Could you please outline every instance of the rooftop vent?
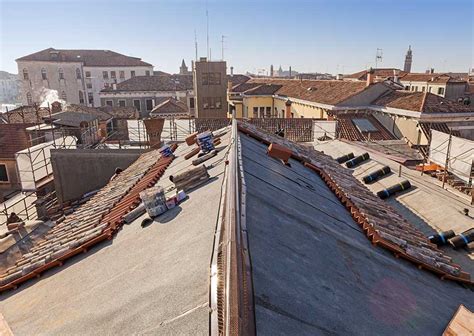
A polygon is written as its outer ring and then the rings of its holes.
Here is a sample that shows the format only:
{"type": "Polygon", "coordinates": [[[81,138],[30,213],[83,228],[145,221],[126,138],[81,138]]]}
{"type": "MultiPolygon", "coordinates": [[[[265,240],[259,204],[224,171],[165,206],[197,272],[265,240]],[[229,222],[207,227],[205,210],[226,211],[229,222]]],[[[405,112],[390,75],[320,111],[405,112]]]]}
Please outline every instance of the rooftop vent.
{"type": "Polygon", "coordinates": [[[309,87],[308,86],[307,91],[314,91],[317,89],[314,87],[309,87]]]}

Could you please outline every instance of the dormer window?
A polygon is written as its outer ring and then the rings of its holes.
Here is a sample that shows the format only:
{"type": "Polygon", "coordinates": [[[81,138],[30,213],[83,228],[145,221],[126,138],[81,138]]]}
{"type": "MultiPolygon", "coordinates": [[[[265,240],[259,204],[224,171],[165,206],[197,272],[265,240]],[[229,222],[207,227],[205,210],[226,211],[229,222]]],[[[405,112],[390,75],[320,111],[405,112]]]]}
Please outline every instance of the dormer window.
{"type": "Polygon", "coordinates": [[[64,73],[62,68],[59,68],[59,78],[60,80],[64,80],[64,73]]]}
{"type": "Polygon", "coordinates": [[[41,71],[41,75],[43,80],[47,80],[47,73],[45,68],[42,68],[41,71]]]}

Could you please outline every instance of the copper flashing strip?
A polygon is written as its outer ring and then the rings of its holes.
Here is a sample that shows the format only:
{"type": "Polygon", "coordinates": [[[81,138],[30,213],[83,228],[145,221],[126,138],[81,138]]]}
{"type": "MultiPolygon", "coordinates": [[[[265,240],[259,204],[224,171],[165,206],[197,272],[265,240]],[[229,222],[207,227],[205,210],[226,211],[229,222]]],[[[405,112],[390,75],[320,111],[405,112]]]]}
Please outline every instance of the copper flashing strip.
{"type": "MultiPolygon", "coordinates": [[[[160,157],[153,165],[148,168],[141,178],[138,179],[133,186],[126,191],[117,201],[113,202],[112,208],[108,210],[106,206],[92,209],[89,213],[86,210],[85,214],[75,217],[73,212],[70,216],[79,221],[83,218],[88,218],[88,215],[92,215],[92,211],[99,212],[100,218],[92,228],[98,228],[103,225],[104,227],[98,235],[93,235],[87,240],[77,246],[66,251],[62,254],[28,273],[17,278],[1,286],[0,287],[0,292],[10,289],[16,289],[18,285],[30,279],[39,277],[45,271],[53,267],[62,265],[64,261],[80,253],[86,252],[91,247],[107,239],[112,239],[113,235],[121,228],[124,222],[123,217],[131,210],[140,204],[139,193],[156,183],[174,159],[174,157],[160,157]]],[[[91,230],[91,227],[86,225],[92,221],[86,220],[82,225],[86,226],[85,230],[91,230]]],[[[48,234],[59,230],[56,225],[48,234]]],[[[32,248],[48,243],[45,241],[40,243],[32,248]]],[[[178,145],[173,145],[171,148],[174,152],[178,145]]],[[[110,194],[115,196],[115,193],[110,194]]]]}
{"type": "MultiPolygon", "coordinates": [[[[290,143],[282,138],[267,134],[248,125],[239,123],[239,131],[267,145],[276,140],[283,146],[287,145],[288,149],[292,151],[292,158],[300,162],[310,169],[317,173],[345,207],[372,243],[393,252],[396,258],[401,257],[417,265],[419,269],[425,269],[440,276],[442,280],[446,279],[472,285],[474,284],[469,274],[460,270],[460,266],[455,264],[434,245],[429,242],[419,231],[403,219],[403,230],[408,230],[403,238],[407,239],[411,238],[424,249],[430,250],[440,262],[436,262],[436,266],[423,260],[424,254],[417,257],[411,254],[396,244],[382,237],[382,235],[387,236],[387,232],[403,235],[402,228],[397,229],[397,222],[402,221],[402,217],[387,205],[377,199],[371,200],[374,210],[369,210],[367,206],[359,207],[369,200],[357,197],[353,192],[352,187],[345,190],[343,184],[348,181],[354,185],[361,184],[351,176],[337,174],[335,170],[346,169],[338,165],[334,170],[326,164],[334,164],[334,160],[323,161],[325,154],[320,154],[322,162],[318,162],[305,154],[306,149],[299,145],[290,143]],[[391,231],[385,226],[393,226],[395,231],[391,231]],[[448,270],[458,269],[457,275],[448,270]],[[383,212],[386,219],[381,218],[379,212],[383,212]],[[336,179],[331,175],[337,175],[336,179]],[[328,169],[333,173],[328,173],[328,169]]],[[[398,239],[394,235],[394,240],[398,239]]]]}
{"type": "Polygon", "coordinates": [[[230,146],[227,158],[228,164],[226,168],[222,193],[221,205],[211,265],[211,274],[210,303],[211,307],[210,322],[210,335],[256,335],[255,314],[252,274],[246,228],[245,207],[245,197],[246,190],[240,153],[237,144],[238,140],[237,125],[235,120],[233,120],[230,146]]]}

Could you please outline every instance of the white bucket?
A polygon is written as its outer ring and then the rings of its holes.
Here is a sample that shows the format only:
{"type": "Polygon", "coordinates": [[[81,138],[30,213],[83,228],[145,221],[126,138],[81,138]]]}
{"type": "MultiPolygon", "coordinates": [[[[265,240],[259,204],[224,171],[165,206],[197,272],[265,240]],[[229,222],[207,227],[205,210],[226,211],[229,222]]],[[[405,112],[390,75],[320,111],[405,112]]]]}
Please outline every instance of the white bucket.
{"type": "Polygon", "coordinates": [[[147,212],[150,217],[155,217],[167,211],[168,209],[166,205],[166,199],[165,195],[164,190],[161,186],[156,186],[151,188],[150,188],[143,191],[139,194],[145,206],[147,212]]]}

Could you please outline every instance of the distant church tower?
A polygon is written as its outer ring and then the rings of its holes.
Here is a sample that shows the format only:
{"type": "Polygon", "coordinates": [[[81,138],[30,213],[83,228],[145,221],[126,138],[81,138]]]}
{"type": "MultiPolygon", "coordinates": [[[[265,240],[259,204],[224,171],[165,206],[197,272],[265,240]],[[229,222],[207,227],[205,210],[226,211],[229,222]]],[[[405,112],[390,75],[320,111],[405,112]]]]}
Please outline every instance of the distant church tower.
{"type": "Polygon", "coordinates": [[[278,77],[282,77],[283,75],[283,71],[281,65],[280,66],[278,70],[278,77]]]}
{"type": "Polygon", "coordinates": [[[411,72],[412,62],[412,53],[411,46],[409,46],[409,48],[406,54],[404,66],[404,71],[407,72],[411,72]]]}
{"type": "Polygon", "coordinates": [[[274,70],[273,65],[271,65],[270,70],[270,77],[274,77],[274,70]]]}
{"type": "Polygon", "coordinates": [[[188,68],[185,63],[184,59],[183,58],[182,63],[180,67],[180,73],[181,75],[185,75],[189,73],[188,70],[188,68]]]}

